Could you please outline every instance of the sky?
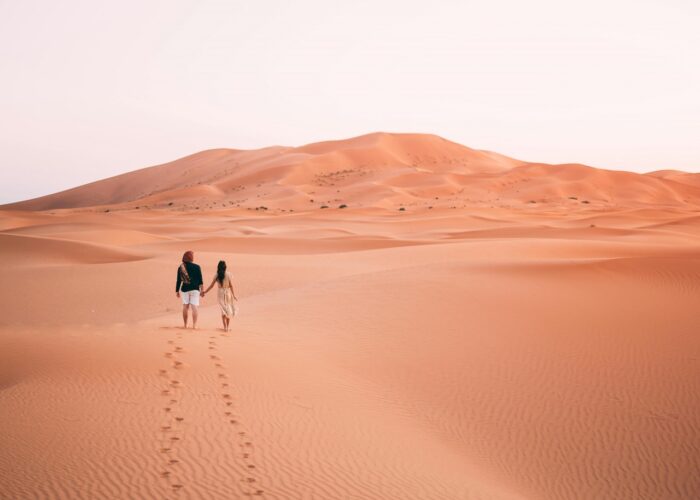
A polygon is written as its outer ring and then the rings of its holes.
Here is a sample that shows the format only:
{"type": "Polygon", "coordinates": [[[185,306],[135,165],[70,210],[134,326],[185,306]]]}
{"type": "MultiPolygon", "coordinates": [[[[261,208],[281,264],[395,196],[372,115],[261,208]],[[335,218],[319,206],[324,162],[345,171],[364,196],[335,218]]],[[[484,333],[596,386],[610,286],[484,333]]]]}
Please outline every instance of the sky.
{"type": "Polygon", "coordinates": [[[700,2],[693,0],[482,0],[246,1],[124,0],[101,3],[93,0],[0,0],[0,203],[31,198],[147,166],[166,162],[201,150],[220,147],[248,149],[276,145],[295,146],[323,140],[345,138],[376,131],[433,133],[473,148],[491,150],[523,160],[556,163],[576,162],[606,168],[644,172],[663,168],[700,172],[700,2]]]}

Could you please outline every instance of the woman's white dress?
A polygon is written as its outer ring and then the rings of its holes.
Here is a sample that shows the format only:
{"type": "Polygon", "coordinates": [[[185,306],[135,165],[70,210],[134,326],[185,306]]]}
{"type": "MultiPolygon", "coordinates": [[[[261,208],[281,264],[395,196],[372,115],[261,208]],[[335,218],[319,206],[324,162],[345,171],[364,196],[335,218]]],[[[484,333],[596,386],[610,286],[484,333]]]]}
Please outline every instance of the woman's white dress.
{"type": "Polygon", "coordinates": [[[218,291],[218,302],[220,306],[222,315],[231,318],[237,313],[235,304],[234,306],[233,294],[230,287],[231,279],[230,274],[226,272],[222,284],[217,279],[218,291]]]}

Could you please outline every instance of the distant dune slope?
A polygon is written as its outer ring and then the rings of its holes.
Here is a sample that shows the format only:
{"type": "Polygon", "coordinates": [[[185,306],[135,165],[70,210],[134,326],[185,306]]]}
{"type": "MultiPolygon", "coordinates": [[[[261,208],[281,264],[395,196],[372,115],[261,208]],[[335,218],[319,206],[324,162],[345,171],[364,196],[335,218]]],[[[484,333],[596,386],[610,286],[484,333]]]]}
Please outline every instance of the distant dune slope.
{"type": "Polygon", "coordinates": [[[579,164],[553,165],[520,161],[490,152],[472,149],[434,135],[374,133],[348,139],[315,143],[295,148],[277,146],[254,150],[217,149],[200,152],[169,163],[138,170],[46,196],[4,206],[5,209],[40,210],[95,207],[104,209],[171,208],[184,210],[263,207],[275,210],[309,210],[324,206],[333,207],[414,208],[482,206],[521,207],[581,207],[700,206],[700,175],[668,170],[643,174],[599,169],[579,164]]]}

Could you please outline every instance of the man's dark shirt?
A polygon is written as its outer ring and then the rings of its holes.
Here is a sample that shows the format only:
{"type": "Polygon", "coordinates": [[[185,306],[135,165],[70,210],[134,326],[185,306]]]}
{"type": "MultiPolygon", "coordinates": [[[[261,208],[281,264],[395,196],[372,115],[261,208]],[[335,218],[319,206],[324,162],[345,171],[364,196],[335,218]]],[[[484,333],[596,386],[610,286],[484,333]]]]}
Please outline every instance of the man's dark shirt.
{"type": "Polygon", "coordinates": [[[180,291],[185,292],[195,290],[199,290],[199,286],[203,284],[201,269],[199,265],[189,262],[185,262],[185,266],[189,275],[190,280],[189,284],[183,282],[181,278],[180,268],[178,265],[176,288],[176,292],[180,291]],[[181,285],[182,285],[182,289],[180,290],[181,285]]]}

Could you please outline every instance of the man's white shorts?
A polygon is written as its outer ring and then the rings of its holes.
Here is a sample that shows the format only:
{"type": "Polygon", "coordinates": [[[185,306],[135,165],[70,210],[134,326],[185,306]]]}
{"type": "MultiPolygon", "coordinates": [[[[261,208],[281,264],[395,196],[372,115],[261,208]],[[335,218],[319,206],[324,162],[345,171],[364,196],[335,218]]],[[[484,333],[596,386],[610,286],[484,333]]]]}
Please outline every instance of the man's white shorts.
{"type": "Polygon", "coordinates": [[[190,304],[195,306],[199,306],[200,292],[197,290],[191,290],[193,291],[181,292],[181,296],[183,305],[187,305],[190,304]]]}

